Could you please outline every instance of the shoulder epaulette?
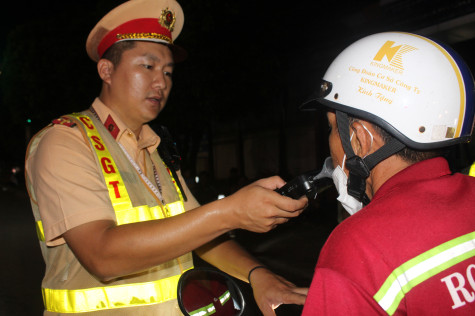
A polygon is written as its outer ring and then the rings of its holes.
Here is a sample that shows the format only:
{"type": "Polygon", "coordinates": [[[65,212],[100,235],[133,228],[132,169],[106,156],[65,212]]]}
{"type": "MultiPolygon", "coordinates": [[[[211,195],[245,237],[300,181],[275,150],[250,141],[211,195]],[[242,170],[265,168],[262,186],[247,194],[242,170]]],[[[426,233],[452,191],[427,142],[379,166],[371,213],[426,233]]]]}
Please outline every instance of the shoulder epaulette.
{"type": "Polygon", "coordinates": [[[72,127],[76,126],[76,123],[69,119],[70,118],[65,117],[61,117],[56,119],[55,119],[51,122],[54,124],[58,125],[62,125],[70,127],[72,127]]]}

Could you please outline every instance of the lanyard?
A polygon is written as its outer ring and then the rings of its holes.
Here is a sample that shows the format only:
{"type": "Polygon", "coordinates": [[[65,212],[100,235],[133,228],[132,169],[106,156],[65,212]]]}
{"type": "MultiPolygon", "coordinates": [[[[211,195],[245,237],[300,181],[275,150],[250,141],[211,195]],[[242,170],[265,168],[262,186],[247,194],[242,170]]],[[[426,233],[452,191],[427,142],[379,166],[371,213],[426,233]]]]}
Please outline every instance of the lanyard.
{"type": "Polygon", "coordinates": [[[134,161],[130,155],[126,150],[121,143],[118,143],[120,147],[130,162],[132,164],[143,180],[152,191],[162,203],[163,204],[165,205],[165,202],[161,193],[161,188],[157,172],[155,166],[153,166],[154,173],[155,179],[158,185],[158,190],[157,188],[148,178],[143,172],[136,162],[134,161]]]}

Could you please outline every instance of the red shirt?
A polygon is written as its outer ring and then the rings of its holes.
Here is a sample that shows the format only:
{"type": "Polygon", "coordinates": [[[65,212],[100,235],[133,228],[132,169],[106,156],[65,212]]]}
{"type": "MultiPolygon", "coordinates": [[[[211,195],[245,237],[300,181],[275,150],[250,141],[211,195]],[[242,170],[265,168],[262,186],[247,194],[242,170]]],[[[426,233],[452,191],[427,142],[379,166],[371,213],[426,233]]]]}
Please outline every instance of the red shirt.
{"type": "Polygon", "coordinates": [[[369,205],[340,224],[332,233],[321,252],[303,311],[303,316],[318,315],[475,315],[475,178],[460,174],[451,174],[446,161],[442,158],[435,158],[412,165],[389,179],[377,192],[369,205]]]}

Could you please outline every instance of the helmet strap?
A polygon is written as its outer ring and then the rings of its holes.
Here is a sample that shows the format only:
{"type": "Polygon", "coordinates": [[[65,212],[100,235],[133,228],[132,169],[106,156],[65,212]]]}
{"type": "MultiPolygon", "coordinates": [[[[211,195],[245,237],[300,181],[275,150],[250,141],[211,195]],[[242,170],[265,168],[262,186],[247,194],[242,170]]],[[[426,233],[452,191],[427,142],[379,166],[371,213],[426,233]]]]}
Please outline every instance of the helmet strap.
{"type": "Polygon", "coordinates": [[[369,176],[372,169],[380,162],[403,149],[406,146],[394,137],[388,142],[376,151],[363,159],[355,154],[351,145],[349,121],[347,114],[337,110],[336,113],[337,122],[341,140],[344,151],[347,157],[346,166],[349,171],[348,184],[348,194],[367,205],[370,201],[370,200],[366,193],[366,180],[369,176]]]}

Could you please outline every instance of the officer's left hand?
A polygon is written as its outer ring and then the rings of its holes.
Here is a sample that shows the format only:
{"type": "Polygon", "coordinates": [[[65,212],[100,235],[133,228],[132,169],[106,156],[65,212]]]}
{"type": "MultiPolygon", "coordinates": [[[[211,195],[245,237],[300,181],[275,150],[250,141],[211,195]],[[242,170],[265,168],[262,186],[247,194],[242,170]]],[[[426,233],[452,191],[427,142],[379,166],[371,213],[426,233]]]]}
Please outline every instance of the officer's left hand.
{"type": "Polygon", "coordinates": [[[255,300],[257,304],[264,316],[272,316],[276,315],[274,310],[282,304],[291,304],[304,305],[308,290],[308,288],[299,288],[290,282],[266,269],[258,269],[252,272],[251,283],[255,300]]]}

